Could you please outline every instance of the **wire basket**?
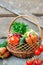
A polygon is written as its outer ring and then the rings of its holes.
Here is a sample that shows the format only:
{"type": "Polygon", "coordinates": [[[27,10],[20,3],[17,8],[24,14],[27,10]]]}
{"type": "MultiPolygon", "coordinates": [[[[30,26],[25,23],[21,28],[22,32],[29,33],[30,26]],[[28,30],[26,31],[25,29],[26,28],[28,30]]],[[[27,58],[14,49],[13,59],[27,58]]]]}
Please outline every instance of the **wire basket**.
{"type": "MultiPolygon", "coordinates": [[[[35,44],[35,43],[31,45],[26,43],[27,44],[18,45],[20,44],[14,45],[13,45],[9,43],[8,42],[7,49],[15,56],[21,58],[25,58],[32,57],[34,54],[34,49],[37,49],[40,44],[41,44],[42,38],[42,34],[41,29],[39,23],[37,23],[37,21],[34,17],[25,15],[22,15],[15,17],[13,21],[11,23],[9,27],[8,34],[11,34],[10,29],[11,31],[11,27],[15,20],[17,20],[19,18],[27,18],[33,20],[31,21],[35,23],[39,30],[40,36],[39,37],[39,41],[40,43],[39,44],[35,44]],[[16,51],[15,49],[16,47],[16,51]]],[[[8,37],[9,37],[9,36],[8,35],[8,37]]]]}

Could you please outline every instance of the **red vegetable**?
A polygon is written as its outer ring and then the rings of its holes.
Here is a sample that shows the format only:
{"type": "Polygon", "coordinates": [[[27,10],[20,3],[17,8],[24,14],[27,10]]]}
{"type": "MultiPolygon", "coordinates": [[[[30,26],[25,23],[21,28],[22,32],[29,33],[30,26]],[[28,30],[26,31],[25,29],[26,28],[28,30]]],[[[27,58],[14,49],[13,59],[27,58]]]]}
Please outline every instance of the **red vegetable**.
{"type": "Polygon", "coordinates": [[[41,53],[39,49],[36,49],[34,53],[36,54],[34,55],[40,55],[41,53]]]}
{"type": "Polygon", "coordinates": [[[35,64],[33,65],[40,65],[41,64],[36,58],[33,63],[35,64]]]}
{"type": "Polygon", "coordinates": [[[26,61],[26,65],[32,65],[33,63],[33,61],[26,61]]]}
{"type": "Polygon", "coordinates": [[[14,36],[9,37],[8,42],[14,44],[15,45],[19,44],[20,39],[21,38],[16,35],[12,35],[14,36]]]}
{"type": "Polygon", "coordinates": [[[42,44],[39,48],[42,53],[43,51],[43,46],[42,44]]]}

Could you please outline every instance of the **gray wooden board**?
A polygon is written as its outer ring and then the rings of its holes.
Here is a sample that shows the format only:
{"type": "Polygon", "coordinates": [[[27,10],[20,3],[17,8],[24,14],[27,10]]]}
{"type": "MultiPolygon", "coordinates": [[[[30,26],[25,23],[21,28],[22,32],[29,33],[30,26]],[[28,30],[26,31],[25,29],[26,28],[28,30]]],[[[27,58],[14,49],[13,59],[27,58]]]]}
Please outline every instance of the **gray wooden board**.
{"type": "MultiPolygon", "coordinates": [[[[28,59],[24,59],[18,58],[14,56],[10,56],[9,58],[5,59],[0,59],[0,65],[26,65],[26,60],[28,59]]],[[[39,56],[35,58],[42,58],[43,60],[43,53],[39,56]]],[[[5,39],[0,39],[0,45],[3,41],[4,42],[5,39]]]]}
{"type": "Polygon", "coordinates": [[[0,14],[12,14],[12,13],[5,9],[1,7],[0,8],[0,14]]]}
{"type": "MultiPolygon", "coordinates": [[[[43,14],[43,0],[33,0],[35,1],[31,0],[3,0],[5,2],[13,6],[13,8],[16,8],[14,9],[20,13],[24,14],[33,13],[39,14],[43,14]]],[[[1,2],[2,0],[0,0],[1,2]]]]}

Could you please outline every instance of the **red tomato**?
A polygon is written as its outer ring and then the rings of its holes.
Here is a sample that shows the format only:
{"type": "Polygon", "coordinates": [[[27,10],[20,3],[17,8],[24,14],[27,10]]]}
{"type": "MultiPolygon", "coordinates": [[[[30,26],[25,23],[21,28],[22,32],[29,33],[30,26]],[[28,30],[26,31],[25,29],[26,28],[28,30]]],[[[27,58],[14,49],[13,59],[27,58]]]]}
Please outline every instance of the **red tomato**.
{"type": "Polygon", "coordinates": [[[40,55],[41,54],[40,50],[36,49],[34,53],[36,54],[34,55],[40,55]]]}
{"type": "Polygon", "coordinates": [[[33,65],[40,65],[41,64],[36,58],[33,63],[35,64],[33,65]]]}
{"type": "Polygon", "coordinates": [[[26,61],[26,65],[32,65],[34,63],[31,61],[26,61]]]}
{"type": "Polygon", "coordinates": [[[42,44],[39,48],[42,53],[43,51],[43,46],[42,44]]]}
{"type": "Polygon", "coordinates": [[[18,38],[15,34],[13,37],[12,35],[9,39],[9,43],[12,43],[16,45],[19,43],[20,38],[18,38]]]}

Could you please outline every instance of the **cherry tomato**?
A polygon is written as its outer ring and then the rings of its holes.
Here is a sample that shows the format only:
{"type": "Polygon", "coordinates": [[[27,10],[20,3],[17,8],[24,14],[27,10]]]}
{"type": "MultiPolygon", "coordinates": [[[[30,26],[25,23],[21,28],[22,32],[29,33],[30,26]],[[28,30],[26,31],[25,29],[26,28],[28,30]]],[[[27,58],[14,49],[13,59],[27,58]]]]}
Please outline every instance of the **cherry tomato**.
{"type": "Polygon", "coordinates": [[[20,39],[20,38],[15,35],[11,36],[9,39],[9,43],[11,43],[17,45],[19,43],[20,39]]]}
{"type": "Polygon", "coordinates": [[[34,63],[31,61],[26,61],[26,65],[32,65],[34,63]]]}
{"type": "Polygon", "coordinates": [[[36,58],[33,63],[35,65],[40,65],[41,64],[36,58]]]}
{"type": "Polygon", "coordinates": [[[43,46],[42,44],[39,48],[42,53],[43,51],[43,46]]]}
{"type": "Polygon", "coordinates": [[[36,49],[34,53],[36,54],[34,55],[40,55],[41,53],[39,49],[36,49]]]}

